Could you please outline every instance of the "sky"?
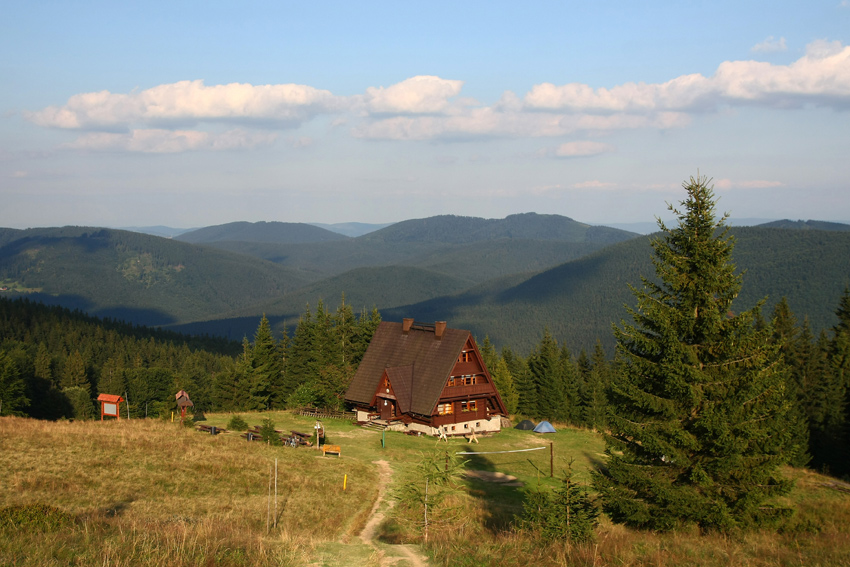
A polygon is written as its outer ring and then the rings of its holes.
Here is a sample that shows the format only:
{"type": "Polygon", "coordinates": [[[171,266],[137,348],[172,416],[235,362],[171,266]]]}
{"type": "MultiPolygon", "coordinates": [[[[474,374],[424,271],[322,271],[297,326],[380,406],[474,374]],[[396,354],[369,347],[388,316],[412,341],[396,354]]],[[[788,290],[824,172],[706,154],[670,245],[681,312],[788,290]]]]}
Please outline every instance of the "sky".
{"type": "Polygon", "coordinates": [[[850,220],[850,0],[748,2],[744,1],[444,2],[291,2],[287,1],[119,2],[5,1],[0,28],[0,227],[20,228],[69,225],[198,227],[241,221],[385,223],[444,214],[496,218],[526,212],[563,215],[591,224],[642,222],[671,218],[667,207],[684,199],[682,184],[698,174],[712,178],[719,209],[735,218],[850,220]]]}

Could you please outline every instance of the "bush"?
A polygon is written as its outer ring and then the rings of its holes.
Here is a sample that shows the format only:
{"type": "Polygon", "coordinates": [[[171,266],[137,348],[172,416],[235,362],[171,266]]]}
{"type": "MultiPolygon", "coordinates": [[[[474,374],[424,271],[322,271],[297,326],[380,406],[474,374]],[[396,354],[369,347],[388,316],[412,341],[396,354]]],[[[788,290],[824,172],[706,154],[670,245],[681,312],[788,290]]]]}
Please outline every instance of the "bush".
{"type": "Polygon", "coordinates": [[[239,415],[235,415],[230,418],[227,425],[227,429],[234,431],[246,431],[249,427],[246,421],[239,415]]]}
{"type": "Polygon", "coordinates": [[[283,444],[279,434],[275,431],[275,423],[269,418],[264,419],[260,428],[260,434],[263,441],[272,445],[278,446],[283,444]]]}
{"type": "Polygon", "coordinates": [[[521,522],[522,526],[540,535],[543,539],[550,541],[566,539],[575,542],[584,542],[593,538],[595,528],[598,523],[599,510],[589,497],[585,488],[573,481],[571,470],[567,470],[564,476],[561,487],[551,493],[538,490],[530,493],[524,504],[524,510],[521,522]]]}

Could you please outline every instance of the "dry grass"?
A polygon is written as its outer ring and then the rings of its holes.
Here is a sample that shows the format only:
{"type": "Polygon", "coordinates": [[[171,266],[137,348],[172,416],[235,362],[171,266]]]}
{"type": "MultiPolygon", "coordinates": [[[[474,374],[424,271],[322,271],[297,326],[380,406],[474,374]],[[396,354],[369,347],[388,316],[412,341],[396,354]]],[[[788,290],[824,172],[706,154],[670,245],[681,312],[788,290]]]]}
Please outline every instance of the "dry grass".
{"type": "Polygon", "coordinates": [[[32,533],[27,529],[7,530],[0,538],[0,565],[213,565],[304,564],[314,542],[349,536],[361,525],[375,496],[375,467],[357,460],[322,459],[315,452],[277,448],[237,442],[233,437],[202,435],[171,423],[144,420],[99,422],[50,423],[18,418],[0,418],[0,469],[4,474],[0,492],[0,509],[16,505],[49,504],[72,514],[77,519],[72,529],[57,531],[33,547],[32,533]],[[278,529],[266,532],[270,470],[278,457],[278,529]],[[347,491],[342,491],[343,476],[348,475],[347,491]]]}
{"type": "MultiPolygon", "coordinates": [[[[71,514],[74,522],[58,527],[0,528],[0,565],[196,566],[219,565],[321,565],[374,564],[374,550],[351,537],[363,526],[377,492],[378,474],[373,462],[379,459],[392,463],[395,487],[410,480],[411,468],[421,453],[468,450],[497,451],[554,443],[556,474],[572,458],[579,477],[584,478],[601,451],[602,440],[591,432],[565,428],[546,438],[509,429],[474,446],[456,438],[447,444],[388,432],[386,449],[381,447],[381,435],[340,422],[325,421],[330,443],[343,445],[343,458],[327,457],[308,449],[274,448],[244,441],[235,434],[210,436],[161,421],[51,423],[5,416],[0,422],[0,511],[8,506],[46,504],[71,514]],[[279,458],[279,529],[266,533],[269,468],[279,458]],[[348,491],[340,490],[347,473],[348,491]]],[[[602,523],[594,543],[574,547],[565,543],[546,545],[510,527],[511,516],[521,510],[522,491],[538,485],[556,487],[557,479],[548,479],[548,450],[529,453],[493,454],[472,458],[468,468],[512,473],[526,483],[526,488],[506,487],[470,478],[464,491],[453,497],[446,514],[432,519],[428,549],[435,564],[453,566],[543,567],[568,565],[673,566],[686,565],[771,567],[850,565],[850,495],[824,486],[828,478],[806,471],[789,469],[797,484],[785,503],[795,505],[797,515],[780,530],[757,532],[734,537],[693,533],[653,534],[602,523]]],[[[397,506],[383,528],[385,541],[415,542],[421,539],[402,518],[404,507],[397,506]]],[[[270,416],[281,429],[309,431],[315,420],[280,413],[244,414],[251,426],[270,416]]],[[[207,415],[210,424],[225,426],[230,415],[207,415]]]]}

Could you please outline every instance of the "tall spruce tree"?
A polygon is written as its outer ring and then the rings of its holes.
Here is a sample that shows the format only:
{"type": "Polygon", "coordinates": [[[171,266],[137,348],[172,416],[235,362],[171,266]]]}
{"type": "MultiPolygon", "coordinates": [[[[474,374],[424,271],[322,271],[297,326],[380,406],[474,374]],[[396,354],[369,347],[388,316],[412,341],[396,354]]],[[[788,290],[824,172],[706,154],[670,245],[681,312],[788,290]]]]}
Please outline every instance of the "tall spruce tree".
{"type": "Polygon", "coordinates": [[[729,530],[754,526],[782,512],[769,504],[771,498],[789,491],[791,484],[780,475],[778,467],[787,461],[788,434],[782,427],[786,409],[785,379],[778,367],[779,349],[770,341],[771,325],[759,330],[755,324],[760,305],[736,315],[730,310],[742,284],[731,261],[733,242],[724,218],[716,219],[713,191],[704,176],[682,184],[688,193],[681,210],[669,207],[680,223],[670,230],[659,220],[663,236],[652,241],[658,283],[643,277],[643,289],[633,289],[638,308],[628,310],[635,323],[614,328],[623,365],[611,386],[612,404],[607,441],[608,464],[596,472],[594,480],[605,510],[614,521],[649,529],[667,530],[694,524],[703,529],[729,530]]]}
{"type": "Polygon", "coordinates": [[[791,435],[790,442],[788,446],[789,463],[798,467],[805,466],[811,458],[808,452],[809,440],[809,428],[804,409],[802,374],[799,370],[798,365],[800,359],[799,352],[803,350],[801,332],[796,319],[788,304],[787,300],[784,296],[775,307],[773,313],[773,335],[772,339],[776,344],[782,356],[782,364],[789,407],[786,416],[786,426],[791,435]]]}

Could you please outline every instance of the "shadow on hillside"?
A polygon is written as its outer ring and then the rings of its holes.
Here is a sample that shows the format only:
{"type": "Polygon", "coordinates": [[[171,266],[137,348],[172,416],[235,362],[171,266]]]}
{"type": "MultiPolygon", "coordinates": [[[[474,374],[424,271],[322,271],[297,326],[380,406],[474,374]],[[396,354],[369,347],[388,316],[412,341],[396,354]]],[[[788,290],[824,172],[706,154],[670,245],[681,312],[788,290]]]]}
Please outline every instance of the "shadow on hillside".
{"type": "MultiPolygon", "coordinates": [[[[178,324],[171,324],[167,326],[168,330],[184,334],[199,336],[207,335],[219,337],[234,341],[240,341],[245,337],[254,337],[263,315],[259,314],[253,316],[229,318],[178,324]]],[[[295,313],[278,316],[266,316],[273,330],[277,333],[284,328],[285,321],[298,317],[295,313]]],[[[290,336],[295,329],[295,324],[286,328],[290,336]]]]}
{"type": "MultiPolygon", "coordinates": [[[[514,482],[507,481],[503,478],[493,477],[487,480],[468,476],[466,480],[469,494],[481,501],[485,514],[483,521],[484,526],[494,534],[506,531],[515,523],[517,518],[522,512],[525,495],[523,487],[514,482]]],[[[467,471],[480,471],[494,473],[499,473],[493,462],[484,455],[461,455],[467,462],[465,467],[467,471]]]]}
{"type": "Polygon", "coordinates": [[[137,308],[125,306],[112,306],[99,308],[88,298],[74,294],[64,294],[54,295],[43,293],[30,293],[8,292],[3,296],[12,299],[24,299],[37,303],[64,308],[84,313],[92,317],[122,321],[129,324],[156,327],[169,325],[174,322],[174,317],[163,311],[156,309],[137,308]]]}

